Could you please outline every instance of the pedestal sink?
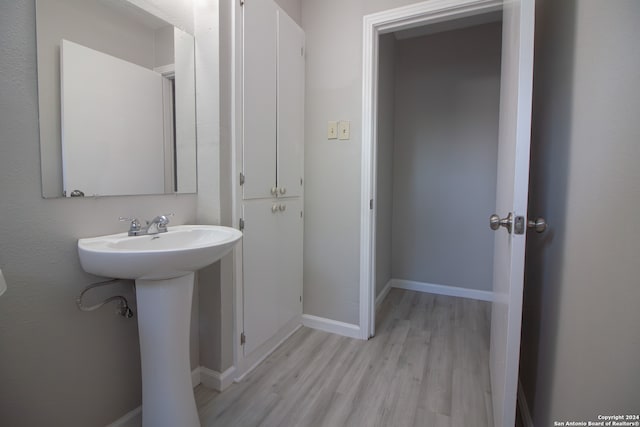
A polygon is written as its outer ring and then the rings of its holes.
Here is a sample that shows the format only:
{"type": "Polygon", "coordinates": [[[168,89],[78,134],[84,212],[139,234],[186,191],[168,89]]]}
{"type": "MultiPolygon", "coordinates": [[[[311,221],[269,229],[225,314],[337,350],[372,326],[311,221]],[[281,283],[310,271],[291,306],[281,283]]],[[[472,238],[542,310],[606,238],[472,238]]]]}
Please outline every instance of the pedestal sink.
{"type": "Polygon", "coordinates": [[[140,345],[143,395],[142,415],[144,427],[195,427],[200,426],[192,388],[189,349],[190,325],[194,272],[217,261],[229,252],[242,236],[241,232],[230,227],[199,225],[172,226],[166,233],[131,237],[124,233],[91,238],[78,239],[78,248],[81,265],[86,272],[100,276],[135,280],[137,301],[140,345]]]}

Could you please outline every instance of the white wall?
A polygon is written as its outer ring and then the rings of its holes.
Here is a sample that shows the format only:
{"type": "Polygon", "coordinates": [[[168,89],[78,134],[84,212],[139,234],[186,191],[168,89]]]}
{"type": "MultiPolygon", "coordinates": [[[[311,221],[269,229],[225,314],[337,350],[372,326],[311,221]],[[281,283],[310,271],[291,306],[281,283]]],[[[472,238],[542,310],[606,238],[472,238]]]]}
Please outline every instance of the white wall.
{"type": "Polygon", "coordinates": [[[396,80],[395,76],[396,62],[396,43],[394,34],[388,34],[380,37],[379,52],[379,69],[377,134],[378,138],[377,166],[376,225],[376,295],[380,294],[384,287],[392,277],[392,223],[393,201],[393,162],[395,123],[395,100],[396,80]]]}
{"type": "Polygon", "coordinates": [[[520,374],[535,426],[546,426],[557,420],[595,420],[598,414],[637,414],[640,382],[640,311],[637,306],[640,299],[640,226],[637,219],[640,208],[640,124],[637,117],[640,107],[640,48],[639,41],[640,2],[633,0],[606,2],[595,0],[575,0],[559,2],[546,0],[538,5],[532,152],[530,215],[544,215],[551,226],[544,236],[530,235],[528,239],[520,374]]]}
{"type": "Polygon", "coordinates": [[[396,47],[395,145],[394,149],[392,278],[490,291],[492,287],[494,235],[486,223],[495,209],[501,51],[501,23],[493,23],[398,41],[396,47]]]}

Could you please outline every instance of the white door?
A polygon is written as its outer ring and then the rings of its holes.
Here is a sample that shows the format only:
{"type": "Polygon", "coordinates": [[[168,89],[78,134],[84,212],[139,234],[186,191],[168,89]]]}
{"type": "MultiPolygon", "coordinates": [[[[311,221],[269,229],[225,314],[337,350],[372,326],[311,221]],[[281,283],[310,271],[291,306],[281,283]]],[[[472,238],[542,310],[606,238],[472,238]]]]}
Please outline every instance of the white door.
{"type": "Polygon", "coordinates": [[[60,49],[61,61],[61,105],[63,180],[67,198],[75,189],[84,192],[86,196],[126,194],[163,194],[165,190],[164,160],[165,156],[163,147],[164,135],[163,77],[154,71],[67,40],[62,40],[60,49]],[[131,148],[135,142],[137,152],[133,153],[131,148]],[[116,172],[111,166],[115,164],[119,165],[116,172]]]}
{"type": "Polygon", "coordinates": [[[277,186],[281,197],[298,197],[302,195],[302,173],[304,130],[304,97],[305,87],[304,32],[286,13],[278,12],[278,36],[277,109],[278,113],[277,134],[277,186]]]}
{"type": "Polygon", "coordinates": [[[493,283],[494,299],[492,304],[490,365],[494,420],[497,427],[514,426],[515,417],[521,325],[528,188],[533,64],[534,0],[505,1],[503,8],[503,30],[500,113],[496,213],[505,219],[510,212],[514,218],[514,228],[510,233],[503,227],[496,231],[494,257],[494,279],[493,283]],[[525,230],[515,230],[516,217],[520,217],[525,230]]]}
{"type": "Polygon", "coordinates": [[[247,1],[243,7],[244,44],[243,49],[243,99],[244,112],[243,117],[244,125],[243,148],[243,172],[245,176],[245,182],[243,186],[243,199],[272,197],[271,189],[276,186],[276,111],[277,23],[277,5],[272,1],[247,1]]]}

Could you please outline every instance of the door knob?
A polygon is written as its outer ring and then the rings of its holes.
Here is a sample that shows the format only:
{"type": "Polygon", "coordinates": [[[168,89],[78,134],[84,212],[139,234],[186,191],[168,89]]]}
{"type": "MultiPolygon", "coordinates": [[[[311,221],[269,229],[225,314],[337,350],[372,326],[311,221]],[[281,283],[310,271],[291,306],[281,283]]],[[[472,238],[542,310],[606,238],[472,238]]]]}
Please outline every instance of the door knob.
{"type": "Polygon", "coordinates": [[[496,214],[490,215],[490,228],[493,230],[498,230],[501,226],[506,228],[510,234],[512,230],[513,220],[513,214],[510,212],[507,217],[502,219],[496,214]]]}
{"type": "Polygon", "coordinates": [[[545,219],[541,217],[539,217],[534,220],[529,220],[526,226],[530,229],[534,229],[537,233],[541,233],[545,231],[547,228],[547,224],[545,219]]]}

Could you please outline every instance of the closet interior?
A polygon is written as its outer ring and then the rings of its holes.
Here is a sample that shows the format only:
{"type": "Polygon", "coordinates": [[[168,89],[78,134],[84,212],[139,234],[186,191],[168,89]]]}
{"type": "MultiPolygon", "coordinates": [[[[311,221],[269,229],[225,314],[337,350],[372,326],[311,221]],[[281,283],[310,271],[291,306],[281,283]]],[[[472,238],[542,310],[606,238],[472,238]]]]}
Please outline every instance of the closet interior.
{"type": "Polygon", "coordinates": [[[483,299],[490,299],[492,285],[494,234],[487,222],[496,205],[496,180],[498,157],[498,131],[500,92],[502,30],[499,14],[488,14],[381,35],[379,43],[378,109],[376,165],[376,296],[380,302],[391,287],[395,287],[483,299]]]}

